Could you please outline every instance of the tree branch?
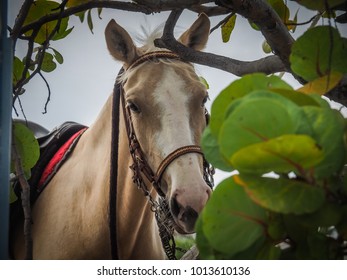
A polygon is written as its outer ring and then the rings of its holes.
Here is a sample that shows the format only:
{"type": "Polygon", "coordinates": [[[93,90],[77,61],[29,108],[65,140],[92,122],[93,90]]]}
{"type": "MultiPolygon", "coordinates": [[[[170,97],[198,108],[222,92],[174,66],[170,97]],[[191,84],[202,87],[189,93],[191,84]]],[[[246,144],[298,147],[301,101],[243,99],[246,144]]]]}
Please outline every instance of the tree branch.
{"type": "Polygon", "coordinates": [[[345,74],[339,84],[333,89],[326,94],[325,95],[326,97],[339,103],[346,107],[347,107],[347,74],[345,74]]]}
{"type": "Polygon", "coordinates": [[[22,164],[18,149],[15,142],[14,137],[12,137],[12,155],[15,166],[15,171],[21,187],[21,191],[22,206],[24,214],[24,228],[25,250],[25,259],[29,259],[29,260],[33,259],[33,254],[32,250],[33,246],[33,242],[31,232],[31,227],[32,219],[31,215],[30,196],[30,186],[27,181],[25,177],[23,167],[22,169],[22,164]]]}
{"type": "Polygon", "coordinates": [[[32,3],[33,3],[33,0],[25,0],[25,1],[21,7],[21,8],[18,14],[13,28],[11,31],[11,37],[13,40],[13,48],[15,48],[16,41],[19,36],[21,32],[21,29],[28,14],[32,3]]]}
{"type": "Polygon", "coordinates": [[[271,47],[275,54],[279,56],[285,66],[287,71],[290,71],[290,65],[289,58],[291,50],[291,47],[294,42],[294,40],[291,36],[286,27],[278,15],[273,9],[266,1],[262,0],[217,0],[216,3],[217,4],[230,9],[234,12],[239,14],[245,17],[256,24],[260,29],[263,35],[271,47]]]}
{"type": "Polygon", "coordinates": [[[267,74],[278,72],[285,71],[285,66],[277,56],[269,56],[255,61],[249,62],[236,60],[231,58],[204,52],[199,52],[187,47],[180,43],[174,38],[173,31],[178,19],[182,12],[182,10],[178,11],[172,11],[165,25],[162,37],[155,40],[155,44],[157,47],[166,48],[178,54],[184,60],[203,65],[215,68],[240,76],[251,73],[260,72],[267,74]]]}
{"type": "MultiPolygon", "coordinates": [[[[28,42],[28,50],[26,55],[25,64],[21,79],[19,80],[13,88],[14,98],[14,102],[17,96],[21,94],[23,90],[23,86],[29,82],[36,74],[40,74],[41,68],[46,50],[49,46],[50,41],[59,29],[61,23],[62,17],[57,19],[57,23],[52,31],[43,43],[39,50],[36,63],[37,65],[36,69],[26,78],[26,74],[29,69],[31,65],[31,59],[33,54],[34,46],[34,41],[41,27],[42,26],[37,26],[29,37],[28,42]]],[[[64,0],[59,7],[60,11],[58,14],[62,14],[64,10],[67,0],[64,0]]],[[[49,102],[50,96],[50,88],[48,87],[49,91],[49,95],[48,100],[49,102]]],[[[47,82],[41,74],[41,76],[47,84],[47,82]]],[[[47,103],[45,104],[45,111],[47,107],[47,103]]]]}

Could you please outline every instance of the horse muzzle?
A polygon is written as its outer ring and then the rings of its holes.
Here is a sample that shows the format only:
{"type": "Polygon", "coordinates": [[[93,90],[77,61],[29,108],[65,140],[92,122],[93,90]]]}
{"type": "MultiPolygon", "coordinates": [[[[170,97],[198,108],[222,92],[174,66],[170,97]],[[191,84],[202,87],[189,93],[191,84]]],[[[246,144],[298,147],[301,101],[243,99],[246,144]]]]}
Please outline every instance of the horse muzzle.
{"type": "Polygon", "coordinates": [[[177,191],[173,194],[169,204],[171,213],[173,217],[175,224],[175,230],[182,234],[189,234],[195,232],[195,224],[200,213],[207,202],[210,196],[212,191],[206,184],[200,187],[203,188],[203,191],[195,191],[191,189],[184,191],[177,191]]]}

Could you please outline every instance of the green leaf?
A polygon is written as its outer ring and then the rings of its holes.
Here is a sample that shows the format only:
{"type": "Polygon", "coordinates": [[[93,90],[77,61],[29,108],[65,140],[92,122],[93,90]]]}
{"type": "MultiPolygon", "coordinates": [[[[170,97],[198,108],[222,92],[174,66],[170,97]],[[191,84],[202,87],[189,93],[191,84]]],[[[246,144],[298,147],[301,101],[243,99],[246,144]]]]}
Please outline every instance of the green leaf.
{"type": "MultiPolygon", "coordinates": [[[[60,3],[54,2],[55,1],[38,0],[33,3],[30,8],[27,16],[25,20],[24,25],[34,22],[41,18],[52,14],[57,13],[57,9],[59,8],[60,3]]],[[[51,35],[51,34],[58,24],[58,20],[56,20],[43,24],[34,40],[37,44],[43,44],[51,35]]],[[[61,19],[59,28],[57,32],[59,34],[65,33],[66,29],[67,29],[69,17],[66,17],[61,19]]],[[[25,34],[28,36],[32,35],[32,31],[29,31],[25,34]]],[[[54,40],[54,35],[53,38],[54,40]]]]}
{"type": "Polygon", "coordinates": [[[196,243],[199,250],[199,258],[207,260],[208,259],[210,260],[215,259],[214,256],[214,251],[212,247],[210,245],[203,231],[203,226],[202,215],[200,215],[195,225],[196,237],[196,243]]]}
{"type": "Polygon", "coordinates": [[[231,171],[232,169],[230,165],[228,164],[227,160],[224,159],[219,150],[219,147],[217,139],[212,134],[209,126],[204,130],[202,138],[202,148],[206,157],[207,160],[216,168],[226,171],[231,171]]]}
{"type": "Polygon", "coordinates": [[[281,249],[273,244],[269,242],[265,244],[264,245],[260,250],[257,250],[257,259],[262,260],[276,260],[280,258],[281,253],[281,249]]]}
{"type": "Polygon", "coordinates": [[[256,73],[243,76],[242,78],[237,80],[233,82],[219,94],[212,104],[210,126],[211,124],[211,132],[218,138],[219,131],[225,118],[225,114],[230,104],[234,101],[250,93],[255,90],[266,89],[280,88],[289,89],[293,88],[276,76],[267,76],[260,73],[256,73]]]}
{"type": "Polygon", "coordinates": [[[327,4],[329,8],[332,8],[336,6],[345,2],[347,0],[313,0],[315,1],[309,0],[295,0],[295,1],[309,9],[313,10],[324,11],[326,10],[326,6],[327,4]]]}
{"type": "MultiPolygon", "coordinates": [[[[290,100],[296,104],[301,107],[304,106],[320,106],[318,101],[312,95],[302,94],[304,93],[300,92],[300,89],[296,91],[295,90],[281,89],[272,89],[270,90],[290,100]]],[[[317,96],[317,97],[321,98],[318,96],[317,96]]]]}
{"type": "MultiPolygon", "coordinates": [[[[25,66],[23,62],[17,57],[15,55],[13,62],[13,72],[12,81],[14,85],[19,81],[21,80],[25,66]]],[[[27,70],[25,77],[27,77],[29,76],[29,72],[27,70]]]]}
{"type": "Polygon", "coordinates": [[[346,45],[336,29],[328,26],[318,26],[307,31],[300,37],[297,40],[293,45],[291,50],[292,50],[290,57],[291,67],[294,72],[309,81],[328,75],[333,71],[344,73],[347,73],[347,60],[343,58],[347,57],[347,49],[346,45]]]}
{"type": "Polygon", "coordinates": [[[204,235],[212,247],[219,252],[232,256],[245,250],[260,239],[264,238],[264,228],[267,220],[265,211],[260,207],[251,201],[241,186],[237,185],[231,177],[219,184],[207,204],[202,214],[202,219],[203,223],[202,228],[204,235]]]}
{"type": "Polygon", "coordinates": [[[91,9],[90,9],[87,14],[87,18],[88,26],[92,34],[94,34],[93,31],[93,23],[91,13],[91,9]]]}
{"type": "Polygon", "coordinates": [[[224,122],[220,130],[219,139],[218,137],[221,152],[225,158],[229,159],[240,149],[253,144],[262,142],[286,134],[295,134],[298,129],[298,121],[292,112],[299,112],[300,108],[288,100],[271,92],[263,91],[254,92],[243,99],[241,103],[229,108],[228,117],[224,122]],[[289,112],[288,107],[295,107],[289,112]]]}
{"type": "Polygon", "coordinates": [[[60,31],[55,34],[52,39],[52,40],[56,41],[57,40],[63,39],[69,35],[72,31],[74,28],[75,27],[70,27],[72,28],[67,29],[64,31],[60,31]]]}
{"type": "Polygon", "coordinates": [[[9,200],[10,204],[18,200],[18,198],[14,191],[12,185],[10,188],[10,196],[9,200]]]}
{"type": "Polygon", "coordinates": [[[241,174],[234,177],[236,182],[244,187],[246,192],[253,201],[259,205],[274,212],[286,214],[292,213],[297,214],[311,213],[315,211],[324,204],[325,196],[323,189],[307,184],[301,181],[281,178],[277,179],[273,178],[261,177],[241,174]]]}
{"type": "Polygon", "coordinates": [[[297,91],[308,94],[313,94],[311,93],[322,95],[326,94],[328,92],[338,85],[343,76],[343,74],[339,72],[332,71],[330,74],[316,79],[306,84],[302,87],[297,90],[297,91]]]}
{"type": "Polygon", "coordinates": [[[311,137],[314,138],[324,153],[324,159],[314,168],[315,176],[319,179],[328,177],[342,169],[345,161],[346,151],[345,153],[344,134],[345,120],[338,111],[329,108],[325,108],[306,106],[308,107],[303,108],[305,113],[311,124],[312,128],[312,132],[311,137]]]}
{"type": "Polygon", "coordinates": [[[271,47],[265,39],[262,44],[262,49],[264,53],[268,54],[272,52],[272,48],[271,47]]]}
{"type": "Polygon", "coordinates": [[[56,49],[52,48],[50,49],[52,49],[54,53],[54,57],[56,61],[60,64],[62,64],[64,61],[63,57],[60,52],[59,53],[56,49]]]}
{"type": "Polygon", "coordinates": [[[98,15],[99,19],[102,19],[101,15],[102,11],[102,8],[98,8],[97,11],[98,11],[98,15]]]}
{"type": "Polygon", "coordinates": [[[230,160],[233,167],[241,173],[258,174],[264,174],[272,171],[278,173],[301,172],[318,164],[323,158],[323,152],[317,144],[316,141],[309,136],[305,135],[283,135],[264,142],[251,145],[241,149],[234,153],[230,160]]]}
{"type": "Polygon", "coordinates": [[[312,213],[296,216],[297,222],[301,224],[303,226],[309,229],[316,229],[320,227],[327,227],[336,226],[342,219],[342,214],[341,207],[338,205],[332,203],[326,202],[325,204],[316,211],[312,213]]]}
{"type": "Polygon", "coordinates": [[[202,82],[206,88],[207,89],[209,89],[209,85],[207,81],[204,77],[200,76],[199,77],[200,82],[202,82]]]}
{"type": "Polygon", "coordinates": [[[73,7],[88,3],[88,1],[91,1],[89,0],[69,0],[66,5],[66,7],[73,7]]]}
{"type": "Polygon", "coordinates": [[[289,19],[290,15],[290,12],[288,8],[283,1],[284,0],[267,0],[267,1],[272,7],[276,12],[280,18],[284,23],[287,23],[289,19]]]}
{"type": "MultiPolygon", "coordinates": [[[[32,131],[24,125],[20,123],[15,122],[13,126],[13,132],[14,140],[20,155],[22,166],[24,171],[29,171],[36,163],[39,158],[40,152],[38,143],[32,131]]],[[[12,162],[12,171],[14,174],[14,165],[12,162]]]]}
{"type": "Polygon", "coordinates": [[[235,26],[236,18],[236,13],[229,18],[227,22],[226,22],[221,26],[222,38],[223,42],[225,43],[229,41],[230,39],[231,34],[235,26]]]}
{"type": "Polygon", "coordinates": [[[41,70],[45,72],[52,72],[56,67],[57,66],[55,62],[53,61],[54,57],[52,54],[46,52],[44,55],[43,61],[41,66],[41,70]]]}

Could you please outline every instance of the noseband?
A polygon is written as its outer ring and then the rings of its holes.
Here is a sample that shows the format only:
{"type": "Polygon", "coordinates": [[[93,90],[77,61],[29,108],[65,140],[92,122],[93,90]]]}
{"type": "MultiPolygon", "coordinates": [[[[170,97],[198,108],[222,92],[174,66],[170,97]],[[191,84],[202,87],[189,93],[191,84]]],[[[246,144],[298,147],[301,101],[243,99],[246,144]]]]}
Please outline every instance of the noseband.
{"type": "MultiPolygon", "coordinates": [[[[145,155],[142,149],[135,132],[130,109],[126,104],[125,99],[125,94],[123,85],[117,82],[115,91],[120,95],[121,104],[129,145],[129,149],[133,162],[130,167],[133,172],[133,182],[141,189],[151,205],[151,209],[155,214],[159,229],[159,234],[161,238],[164,249],[169,259],[175,259],[175,245],[173,235],[173,222],[169,207],[165,198],[165,194],[161,187],[161,179],[165,171],[170,165],[174,161],[178,158],[186,154],[193,153],[201,154],[203,158],[203,178],[209,187],[213,189],[213,178],[214,170],[206,160],[200,146],[196,145],[189,145],[181,147],[173,151],[164,158],[157,168],[155,173],[148,163],[145,155]],[[160,197],[159,203],[152,197],[144,179],[144,177],[150,182],[160,197]]],[[[145,62],[150,61],[154,61],[158,59],[172,59],[181,60],[179,56],[169,51],[154,51],[146,54],[140,57],[128,67],[128,69],[136,67],[145,62]]],[[[207,110],[205,111],[206,125],[208,122],[209,116],[207,110]]],[[[124,72],[122,68],[121,73],[124,72]]]]}

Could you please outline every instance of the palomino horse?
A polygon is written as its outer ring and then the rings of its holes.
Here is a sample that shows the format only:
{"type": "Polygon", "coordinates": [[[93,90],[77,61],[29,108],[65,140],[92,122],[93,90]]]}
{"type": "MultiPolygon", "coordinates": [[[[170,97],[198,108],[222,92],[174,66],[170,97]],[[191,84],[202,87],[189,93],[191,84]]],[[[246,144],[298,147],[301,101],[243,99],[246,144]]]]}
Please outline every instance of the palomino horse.
{"type": "MultiPolygon", "coordinates": [[[[128,129],[132,130],[137,139],[149,169],[153,170],[162,169],[156,187],[147,178],[143,179],[148,188],[148,193],[153,200],[158,200],[157,190],[164,195],[172,216],[175,229],[181,233],[192,233],[198,214],[203,208],[210,196],[211,189],[204,179],[203,158],[198,147],[203,130],[206,125],[204,104],[207,98],[206,88],[200,81],[191,64],[181,61],[172,53],[155,48],[152,41],[140,48],[136,47],[128,33],[112,19],[107,26],[105,32],[107,47],[114,58],[124,63],[124,72],[118,79],[124,95],[125,108],[130,116],[120,114],[119,127],[117,197],[115,210],[117,245],[117,257],[121,259],[164,259],[165,255],[152,209],[142,191],[138,189],[133,179],[133,172],[129,167],[134,163],[129,148],[128,129]],[[124,120],[129,119],[131,123],[131,128],[124,120]],[[162,163],[165,158],[167,163],[162,163]]],[[[112,112],[113,96],[110,96],[95,122],[83,133],[68,160],[64,163],[34,204],[32,210],[32,217],[33,259],[111,259],[111,241],[109,229],[109,191],[110,185],[112,112]]],[[[196,50],[201,50],[207,42],[210,24],[206,15],[201,15],[179,39],[181,43],[196,50]]],[[[17,227],[13,249],[15,258],[24,258],[24,242],[22,227],[17,227]]]]}

